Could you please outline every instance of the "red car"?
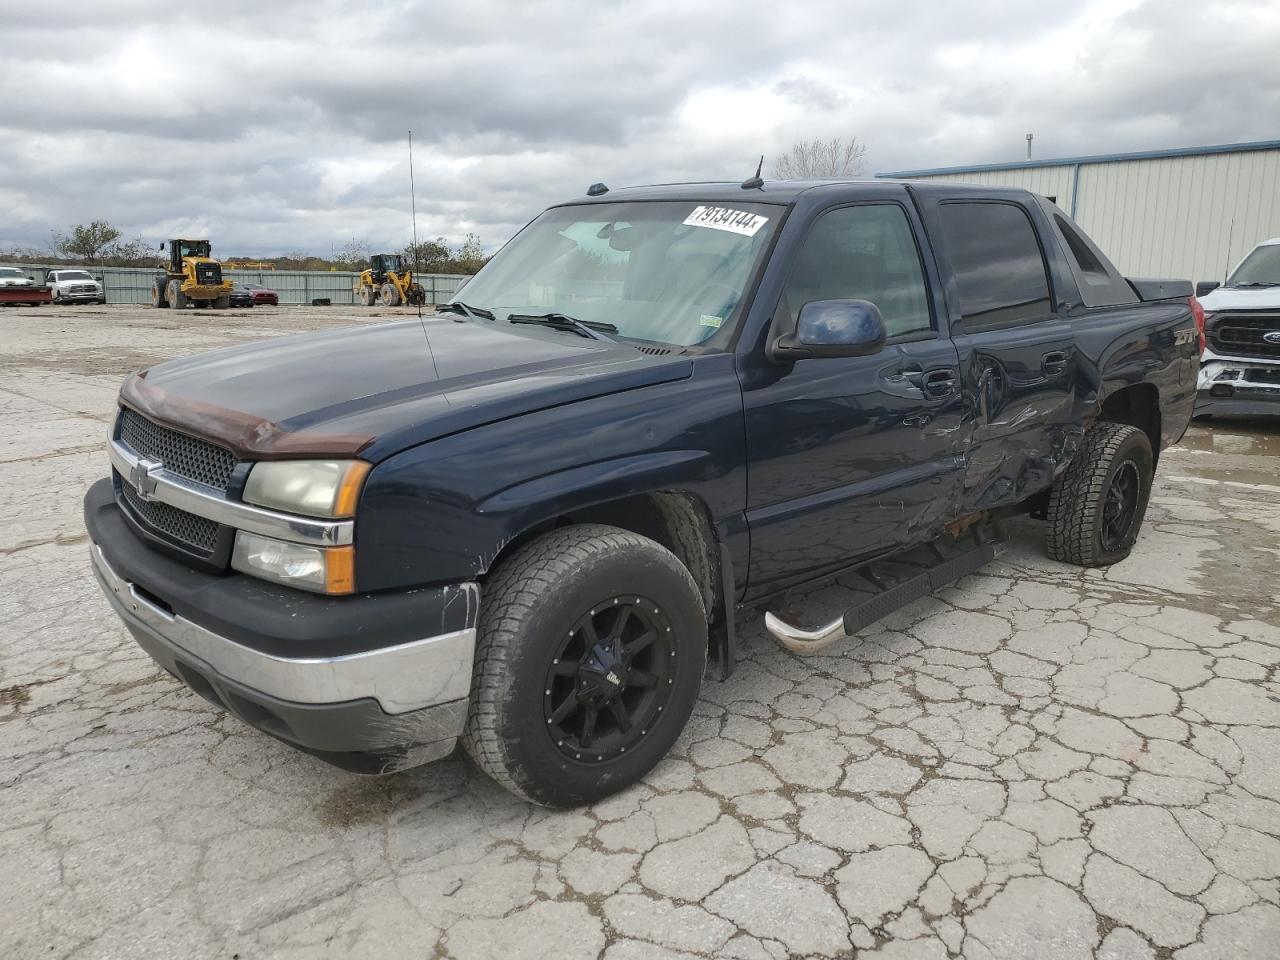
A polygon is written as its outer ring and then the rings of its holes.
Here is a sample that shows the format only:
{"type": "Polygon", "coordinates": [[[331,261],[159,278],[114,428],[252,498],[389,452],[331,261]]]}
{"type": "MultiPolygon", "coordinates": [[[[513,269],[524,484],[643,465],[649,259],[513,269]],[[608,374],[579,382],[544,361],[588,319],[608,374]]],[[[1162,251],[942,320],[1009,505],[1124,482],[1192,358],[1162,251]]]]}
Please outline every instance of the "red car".
{"type": "Polygon", "coordinates": [[[254,306],[263,304],[278,305],[279,301],[277,292],[265,286],[258,284],[251,283],[245,285],[251,295],[254,306]]]}

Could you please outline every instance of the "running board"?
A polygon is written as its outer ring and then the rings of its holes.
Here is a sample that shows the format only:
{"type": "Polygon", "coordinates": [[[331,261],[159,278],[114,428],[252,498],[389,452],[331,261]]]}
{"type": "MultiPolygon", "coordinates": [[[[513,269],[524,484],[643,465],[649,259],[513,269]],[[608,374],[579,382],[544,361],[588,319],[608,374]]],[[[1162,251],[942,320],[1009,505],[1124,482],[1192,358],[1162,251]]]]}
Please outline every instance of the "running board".
{"type": "Polygon", "coordinates": [[[1003,543],[995,541],[984,543],[946,560],[927,570],[877,594],[847,610],[841,617],[813,630],[806,630],[789,624],[771,612],[765,613],[765,627],[785,648],[800,654],[814,653],[839,640],[847,638],[898,609],[944,586],[976,571],[994,559],[1003,547],[1003,543]]]}

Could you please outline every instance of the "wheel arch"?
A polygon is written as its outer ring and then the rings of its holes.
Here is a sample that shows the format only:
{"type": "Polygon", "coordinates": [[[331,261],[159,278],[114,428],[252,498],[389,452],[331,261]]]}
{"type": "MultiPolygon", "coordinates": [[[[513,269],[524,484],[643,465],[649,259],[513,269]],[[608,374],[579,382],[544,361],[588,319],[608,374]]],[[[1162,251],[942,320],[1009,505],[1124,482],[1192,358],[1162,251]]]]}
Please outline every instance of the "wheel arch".
{"type": "Polygon", "coordinates": [[[1098,419],[1131,425],[1143,431],[1150,441],[1154,463],[1158,462],[1161,446],[1161,412],[1159,390],[1154,384],[1144,382],[1129,385],[1113,391],[1104,398],[1098,419]]]}
{"type": "Polygon", "coordinates": [[[705,501],[692,492],[678,489],[655,489],[561,510],[527,527],[505,543],[485,564],[481,576],[482,581],[507,558],[528,542],[553,530],[580,524],[601,524],[626,530],[650,538],[672,552],[690,573],[698,587],[711,630],[709,657],[719,677],[724,679],[732,672],[736,649],[733,616],[736,605],[734,581],[729,553],[717,535],[712,513],[705,501]]]}

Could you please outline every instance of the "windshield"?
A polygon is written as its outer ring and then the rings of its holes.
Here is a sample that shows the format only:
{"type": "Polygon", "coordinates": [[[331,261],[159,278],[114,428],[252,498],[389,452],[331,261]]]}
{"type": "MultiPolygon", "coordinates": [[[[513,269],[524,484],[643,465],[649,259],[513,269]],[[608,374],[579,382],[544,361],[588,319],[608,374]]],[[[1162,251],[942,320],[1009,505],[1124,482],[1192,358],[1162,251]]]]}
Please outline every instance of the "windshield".
{"type": "Polygon", "coordinates": [[[777,225],[782,208],[761,203],[737,203],[725,206],[667,201],[586,204],[549,209],[513,239],[459,293],[469,306],[491,310],[502,320],[513,314],[564,313],[582,321],[613,324],[621,337],[690,346],[716,339],[716,345],[727,343],[738,316],[748,282],[777,225]]]}
{"type": "Polygon", "coordinates": [[[208,241],[180,241],[180,257],[210,257],[210,245],[208,241]]]}
{"type": "Polygon", "coordinates": [[[1264,285],[1280,284],[1280,244],[1271,244],[1256,247],[1237,268],[1228,281],[1226,286],[1264,285]]]}
{"type": "Polygon", "coordinates": [[[57,276],[60,281],[75,280],[91,280],[92,278],[87,272],[83,271],[58,271],[57,276]]]}

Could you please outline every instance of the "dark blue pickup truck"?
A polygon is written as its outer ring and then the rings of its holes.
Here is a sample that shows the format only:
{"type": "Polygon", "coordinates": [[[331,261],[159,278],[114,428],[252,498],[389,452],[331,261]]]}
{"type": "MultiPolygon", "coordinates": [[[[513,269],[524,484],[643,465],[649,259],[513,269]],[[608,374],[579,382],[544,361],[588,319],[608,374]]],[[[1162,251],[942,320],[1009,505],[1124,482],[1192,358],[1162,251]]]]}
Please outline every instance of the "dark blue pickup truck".
{"type": "Polygon", "coordinates": [[[684,184],[607,191],[551,208],[531,222],[448,304],[423,317],[240,346],[162,364],[127,378],[110,442],[111,476],[92,486],[84,502],[94,570],[114,607],[144,649],[190,688],[259,729],[346,769],[383,773],[447,755],[460,740],[480,768],[520,795],[549,805],[587,802],[634,782],[661,759],[684,727],[706,673],[722,679],[734,668],[734,611],[764,608],[769,631],[795,651],[820,647],[991,558],[999,518],[1019,511],[1045,520],[1049,555],[1078,565],[1105,565],[1127,556],[1140,529],[1160,449],[1178,440],[1191,416],[1202,337],[1189,282],[1125,279],[1061,209],[1029,192],[930,183],[758,183],[684,184]],[[831,624],[792,623],[778,613],[788,591],[928,547],[938,563],[892,582],[831,624]]]}

